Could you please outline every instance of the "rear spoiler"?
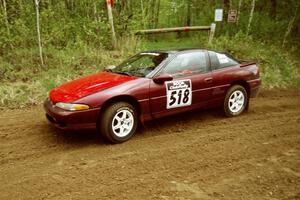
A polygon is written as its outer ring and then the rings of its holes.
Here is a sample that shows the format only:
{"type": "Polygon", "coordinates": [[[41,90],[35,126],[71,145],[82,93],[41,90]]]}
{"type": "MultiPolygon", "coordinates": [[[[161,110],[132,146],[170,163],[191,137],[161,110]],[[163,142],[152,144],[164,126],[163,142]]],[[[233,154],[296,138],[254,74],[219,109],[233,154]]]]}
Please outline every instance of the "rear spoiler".
{"type": "Polygon", "coordinates": [[[240,67],[244,67],[252,65],[256,65],[256,62],[252,61],[241,60],[240,63],[240,67]]]}

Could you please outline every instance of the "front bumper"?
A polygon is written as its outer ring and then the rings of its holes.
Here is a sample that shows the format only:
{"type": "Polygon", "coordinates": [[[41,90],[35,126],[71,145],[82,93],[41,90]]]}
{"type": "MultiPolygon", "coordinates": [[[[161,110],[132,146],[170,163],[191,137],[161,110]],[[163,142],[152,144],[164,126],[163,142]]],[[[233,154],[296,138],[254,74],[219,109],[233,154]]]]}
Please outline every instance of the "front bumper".
{"type": "Polygon", "coordinates": [[[92,129],[96,128],[96,125],[100,111],[100,108],[96,108],[82,111],[67,111],[57,107],[48,99],[46,99],[44,103],[44,108],[46,112],[46,117],[50,123],[61,129],[92,129]]]}

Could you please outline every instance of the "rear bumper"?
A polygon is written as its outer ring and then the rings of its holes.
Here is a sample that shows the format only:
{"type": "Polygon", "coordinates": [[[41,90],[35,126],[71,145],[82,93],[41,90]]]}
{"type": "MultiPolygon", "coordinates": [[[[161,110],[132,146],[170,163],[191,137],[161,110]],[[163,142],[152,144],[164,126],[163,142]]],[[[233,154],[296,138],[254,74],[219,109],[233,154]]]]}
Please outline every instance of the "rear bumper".
{"type": "Polygon", "coordinates": [[[249,81],[247,81],[250,87],[250,97],[253,98],[257,97],[259,93],[261,84],[261,79],[259,78],[260,79],[256,79],[249,81]]]}
{"type": "Polygon", "coordinates": [[[100,110],[100,108],[86,110],[84,111],[67,111],[57,107],[54,105],[52,103],[49,99],[46,99],[44,103],[44,108],[46,112],[46,117],[49,122],[55,126],[61,129],[69,129],[73,130],[80,129],[92,129],[96,128],[96,125],[100,110]]]}

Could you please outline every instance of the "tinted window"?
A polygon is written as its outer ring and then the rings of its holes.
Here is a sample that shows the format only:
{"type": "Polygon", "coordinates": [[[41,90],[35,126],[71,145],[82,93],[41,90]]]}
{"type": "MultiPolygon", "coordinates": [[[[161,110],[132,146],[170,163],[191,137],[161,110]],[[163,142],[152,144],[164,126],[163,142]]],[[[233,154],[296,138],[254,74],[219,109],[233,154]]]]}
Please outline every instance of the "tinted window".
{"type": "Polygon", "coordinates": [[[239,64],[239,63],[228,55],[227,54],[211,52],[210,50],[209,54],[212,68],[215,69],[219,69],[228,67],[233,66],[239,64]]]}
{"type": "Polygon", "coordinates": [[[163,69],[162,73],[166,73],[175,76],[179,76],[189,74],[199,73],[206,72],[208,67],[207,66],[205,52],[189,52],[191,53],[187,53],[181,54],[176,57],[163,69]]]}
{"type": "Polygon", "coordinates": [[[151,72],[162,62],[168,57],[168,54],[164,53],[144,52],[139,54],[138,54],[130,58],[121,64],[110,70],[111,72],[136,76],[144,77],[148,75],[151,72]]]}

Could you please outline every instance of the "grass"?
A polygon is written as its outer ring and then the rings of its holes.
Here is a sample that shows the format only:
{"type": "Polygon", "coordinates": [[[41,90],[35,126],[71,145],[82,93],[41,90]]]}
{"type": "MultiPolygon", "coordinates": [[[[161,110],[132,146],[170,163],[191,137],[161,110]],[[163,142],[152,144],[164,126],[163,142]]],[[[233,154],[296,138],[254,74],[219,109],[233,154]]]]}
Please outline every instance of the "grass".
{"type": "Polygon", "coordinates": [[[0,109],[7,108],[16,108],[39,104],[45,99],[49,90],[63,83],[73,79],[99,71],[105,66],[120,63],[122,60],[135,53],[143,50],[164,49],[194,47],[207,48],[230,52],[236,57],[242,59],[249,59],[257,61],[261,69],[263,82],[263,87],[268,88],[278,87],[279,88],[298,87],[300,82],[299,67],[299,60],[295,59],[291,53],[276,46],[271,45],[258,41],[239,33],[230,39],[226,36],[218,37],[212,44],[208,44],[207,40],[207,36],[194,34],[189,37],[177,38],[176,35],[166,35],[158,37],[160,39],[150,38],[137,38],[133,36],[120,39],[117,45],[118,50],[114,51],[110,51],[95,47],[88,46],[82,43],[79,43],[63,49],[50,48],[44,49],[46,66],[39,66],[38,53],[36,49],[17,49],[8,52],[0,58],[0,109]]]}
{"type": "Polygon", "coordinates": [[[271,45],[260,41],[255,40],[250,37],[246,37],[242,34],[237,34],[230,40],[225,37],[221,37],[215,42],[211,45],[207,45],[211,48],[229,52],[237,58],[241,59],[250,60],[254,60],[259,66],[261,70],[261,77],[263,81],[263,87],[268,88],[279,88],[298,87],[300,84],[300,61],[296,59],[293,55],[286,50],[280,47],[271,45]]]}
{"type": "Polygon", "coordinates": [[[26,51],[19,53],[19,57],[18,60],[21,60],[16,64],[10,63],[3,61],[0,62],[0,72],[1,76],[0,87],[0,109],[22,107],[29,105],[39,104],[46,98],[48,91],[61,84],[70,80],[102,70],[102,67],[112,63],[118,64],[122,59],[122,55],[116,51],[108,51],[99,49],[83,48],[72,48],[64,50],[48,49],[46,57],[46,66],[44,67],[39,66],[37,62],[33,61],[31,55],[26,55],[26,51]],[[29,57],[26,61],[20,57],[29,57]]]}

